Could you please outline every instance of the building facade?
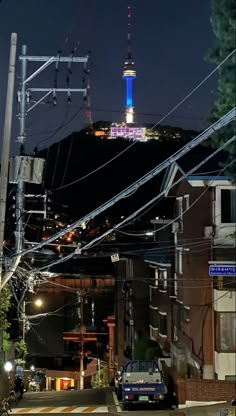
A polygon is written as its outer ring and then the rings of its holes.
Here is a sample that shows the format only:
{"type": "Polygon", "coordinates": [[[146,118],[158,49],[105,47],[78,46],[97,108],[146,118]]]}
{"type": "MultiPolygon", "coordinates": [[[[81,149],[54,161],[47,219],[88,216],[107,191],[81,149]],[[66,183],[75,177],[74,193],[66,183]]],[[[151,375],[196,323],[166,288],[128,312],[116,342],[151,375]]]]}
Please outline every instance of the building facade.
{"type": "Polygon", "coordinates": [[[175,219],[172,223],[174,261],[165,264],[152,262],[149,266],[153,268],[153,279],[150,288],[150,338],[158,341],[164,353],[170,355],[172,365],[176,370],[179,377],[190,379],[197,379],[231,381],[236,379],[236,365],[235,361],[236,343],[235,339],[236,329],[235,264],[236,199],[236,192],[235,187],[226,177],[194,176],[187,177],[170,192],[168,190],[182,172],[180,167],[174,163],[165,177],[163,187],[166,191],[166,197],[172,197],[175,205],[175,219]]]}

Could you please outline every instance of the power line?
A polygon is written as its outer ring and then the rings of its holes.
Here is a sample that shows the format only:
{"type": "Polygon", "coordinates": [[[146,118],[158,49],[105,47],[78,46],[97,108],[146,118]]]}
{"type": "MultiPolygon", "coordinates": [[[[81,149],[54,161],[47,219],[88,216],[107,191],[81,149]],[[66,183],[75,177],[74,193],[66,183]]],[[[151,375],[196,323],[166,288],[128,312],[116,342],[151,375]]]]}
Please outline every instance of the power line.
{"type": "MultiPolygon", "coordinates": [[[[52,267],[52,266],[68,260],[78,253],[81,253],[81,250],[84,250],[89,248],[100,243],[100,240],[102,240],[108,235],[115,230],[121,225],[122,225],[128,220],[133,218],[137,213],[138,212],[144,208],[142,206],[140,209],[121,222],[111,229],[107,231],[102,235],[96,238],[91,242],[87,244],[83,247],[75,250],[75,252],[71,253],[64,258],[51,263],[46,266],[42,266],[44,267],[39,269],[42,270],[48,267],[52,267]]],[[[205,164],[205,160],[209,160],[210,156],[206,158],[196,166],[188,172],[181,177],[173,184],[172,185],[170,189],[178,183],[184,178],[188,176],[190,172],[197,170],[199,167],[199,165],[205,164]]],[[[220,149],[219,147],[211,156],[211,157],[217,153],[220,149]]],[[[223,147],[227,144],[233,140],[233,138],[231,138],[226,144],[222,145],[223,147]]],[[[153,199],[157,199],[164,191],[153,199]]],[[[150,202],[150,201],[144,206],[146,207],[150,202]]],[[[223,171],[227,166],[226,166],[221,170],[223,171]]],[[[231,163],[229,165],[233,163],[231,161],[231,163]]],[[[218,176],[217,174],[216,177],[218,176]]]]}
{"type": "MultiPolygon", "coordinates": [[[[151,130],[153,130],[156,126],[164,121],[171,114],[186,101],[189,97],[195,93],[198,89],[203,84],[221,67],[232,55],[236,50],[236,49],[228,55],[213,71],[209,74],[188,94],[178,103],[165,115],[153,126],[152,126],[151,130]]],[[[62,186],[54,189],[54,191],[56,191],[72,185],[90,176],[109,164],[131,148],[138,142],[136,140],[132,143],[125,149],[112,158],[110,159],[99,167],[80,178],[62,186]]]]}
{"type": "Polygon", "coordinates": [[[227,55],[226,58],[221,61],[200,83],[186,96],[173,108],[167,113],[167,115],[154,125],[152,128],[153,129],[160,123],[176,110],[179,107],[192,95],[211,77],[232,55],[236,52],[236,49],[235,49],[227,55]]]}
{"type": "MultiPolygon", "coordinates": [[[[185,146],[179,151],[163,162],[147,174],[142,178],[134,183],[119,194],[114,197],[109,201],[100,207],[76,222],[71,225],[65,230],[63,230],[55,234],[55,235],[31,248],[23,251],[21,254],[25,254],[40,248],[47,244],[64,235],[75,228],[91,219],[106,209],[111,206],[123,197],[129,195],[130,190],[134,190],[139,188],[143,183],[145,183],[153,177],[163,169],[175,161],[188,151],[205,138],[206,139],[211,132],[216,130],[221,126],[225,124],[224,119],[229,117],[229,113],[226,115],[203,133],[201,134],[189,144],[185,146]]],[[[137,211],[125,220],[121,222],[118,226],[122,225],[124,223],[138,213],[137,211]]],[[[233,117],[234,111],[231,110],[230,115],[232,112],[232,119],[233,117]]],[[[198,168],[200,164],[198,164],[197,167],[198,168]]],[[[226,124],[229,122],[227,120],[226,124]]],[[[194,168],[192,171],[196,170],[194,168]]],[[[216,150],[213,154],[215,154],[216,150]]]]}

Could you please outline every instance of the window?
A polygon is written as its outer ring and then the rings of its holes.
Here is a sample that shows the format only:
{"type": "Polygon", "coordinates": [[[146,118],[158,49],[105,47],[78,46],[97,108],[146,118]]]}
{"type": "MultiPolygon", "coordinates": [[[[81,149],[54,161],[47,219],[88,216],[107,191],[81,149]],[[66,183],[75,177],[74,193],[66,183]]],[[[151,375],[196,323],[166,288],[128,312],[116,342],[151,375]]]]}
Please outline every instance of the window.
{"type": "Polygon", "coordinates": [[[178,292],[178,282],[176,273],[174,273],[174,296],[176,296],[177,298],[178,292]]]}
{"type": "Polygon", "coordinates": [[[185,204],[184,211],[188,210],[189,208],[189,194],[185,194],[187,195],[184,195],[185,204]]]}
{"type": "Polygon", "coordinates": [[[236,189],[221,189],[221,222],[224,223],[236,223],[236,189]]]}
{"type": "Polygon", "coordinates": [[[177,204],[176,208],[177,208],[176,214],[177,220],[179,223],[179,230],[177,231],[182,232],[183,230],[183,197],[178,197],[176,198],[177,204]]]}
{"type": "Polygon", "coordinates": [[[164,291],[168,290],[167,289],[167,270],[165,269],[159,269],[159,290],[164,291]]]}
{"type": "Polygon", "coordinates": [[[223,312],[221,313],[216,313],[216,320],[215,318],[216,326],[216,332],[215,330],[216,338],[216,350],[219,352],[236,352],[236,313],[234,312],[223,312]]]}
{"type": "Polygon", "coordinates": [[[159,327],[159,320],[158,307],[155,307],[151,305],[149,305],[150,313],[150,324],[154,329],[158,329],[159,327]]]}
{"type": "Polygon", "coordinates": [[[178,272],[179,274],[183,274],[183,255],[182,248],[177,248],[178,258],[178,272]]]}
{"type": "Polygon", "coordinates": [[[173,341],[178,341],[178,329],[174,324],[173,329],[173,341]]]}
{"type": "Polygon", "coordinates": [[[234,375],[226,375],[225,378],[226,381],[236,381],[236,376],[234,375]]]}
{"type": "Polygon", "coordinates": [[[155,272],[155,282],[154,283],[155,287],[158,287],[158,270],[156,267],[155,272]]]}
{"type": "Polygon", "coordinates": [[[218,290],[228,290],[232,289],[235,290],[236,286],[236,276],[214,276],[213,279],[214,284],[214,288],[218,290]]]}
{"type": "Polygon", "coordinates": [[[159,321],[160,319],[159,328],[159,334],[162,336],[167,336],[167,316],[166,312],[159,312],[159,321]]]}
{"type": "Polygon", "coordinates": [[[133,280],[133,260],[131,259],[127,259],[126,262],[126,279],[129,280],[133,280]]]}

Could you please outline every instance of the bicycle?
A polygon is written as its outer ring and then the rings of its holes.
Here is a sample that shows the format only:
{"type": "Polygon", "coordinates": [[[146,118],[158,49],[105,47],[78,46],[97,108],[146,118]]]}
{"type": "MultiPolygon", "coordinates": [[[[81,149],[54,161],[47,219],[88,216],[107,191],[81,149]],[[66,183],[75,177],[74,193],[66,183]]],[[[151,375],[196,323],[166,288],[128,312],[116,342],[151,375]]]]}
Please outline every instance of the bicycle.
{"type": "Polygon", "coordinates": [[[10,397],[8,398],[6,400],[6,398],[1,401],[0,406],[0,416],[9,416],[9,412],[12,412],[10,401],[10,397]]]}

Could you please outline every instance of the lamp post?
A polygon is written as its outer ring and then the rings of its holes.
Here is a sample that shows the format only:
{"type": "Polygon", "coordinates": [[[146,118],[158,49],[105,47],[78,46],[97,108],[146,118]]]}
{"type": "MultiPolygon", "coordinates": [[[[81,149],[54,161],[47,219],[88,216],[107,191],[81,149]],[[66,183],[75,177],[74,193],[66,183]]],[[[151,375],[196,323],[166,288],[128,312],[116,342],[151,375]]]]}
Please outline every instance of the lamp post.
{"type": "Polygon", "coordinates": [[[26,312],[26,305],[29,304],[33,304],[37,306],[37,307],[41,307],[43,303],[41,299],[37,299],[34,301],[23,301],[22,314],[22,320],[23,324],[22,329],[22,338],[25,343],[25,336],[27,331],[26,330],[27,319],[26,312]]]}
{"type": "Polygon", "coordinates": [[[12,363],[8,361],[8,363],[7,361],[4,365],[4,370],[6,371],[8,379],[8,387],[10,393],[10,376],[9,374],[11,370],[12,372],[13,367],[12,363]]]}

